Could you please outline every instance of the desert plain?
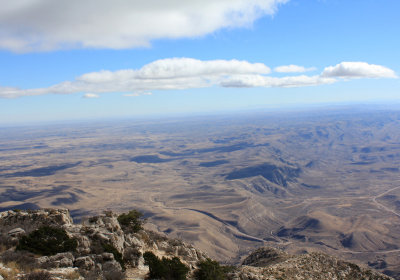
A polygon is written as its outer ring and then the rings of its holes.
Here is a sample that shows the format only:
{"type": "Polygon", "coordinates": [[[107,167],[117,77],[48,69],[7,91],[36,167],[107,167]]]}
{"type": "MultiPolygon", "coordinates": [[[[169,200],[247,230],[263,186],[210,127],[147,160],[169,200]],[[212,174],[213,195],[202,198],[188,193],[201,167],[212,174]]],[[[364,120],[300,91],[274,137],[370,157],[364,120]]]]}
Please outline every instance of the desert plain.
{"type": "Polygon", "coordinates": [[[311,110],[261,111],[222,115],[104,121],[61,123],[0,128],[0,209],[69,208],[76,221],[108,209],[119,212],[137,209],[145,214],[147,227],[193,244],[214,258],[227,263],[237,263],[253,249],[265,245],[276,247],[293,253],[320,251],[371,267],[394,277],[400,276],[400,109],[363,106],[337,108],[318,108],[311,110]]]}

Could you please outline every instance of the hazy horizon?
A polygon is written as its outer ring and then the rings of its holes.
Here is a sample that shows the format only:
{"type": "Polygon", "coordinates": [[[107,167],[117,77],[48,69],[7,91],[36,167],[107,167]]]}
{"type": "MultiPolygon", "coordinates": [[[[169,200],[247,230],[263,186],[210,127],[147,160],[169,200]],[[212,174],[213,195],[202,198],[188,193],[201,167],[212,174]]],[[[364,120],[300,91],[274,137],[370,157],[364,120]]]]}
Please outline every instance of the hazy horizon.
{"type": "Polygon", "coordinates": [[[400,102],[399,56],[400,40],[398,35],[400,1],[395,0],[374,1],[314,0],[213,1],[199,2],[154,1],[144,4],[134,1],[119,0],[112,4],[108,1],[82,2],[60,1],[57,6],[43,0],[7,2],[0,13],[0,123],[106,118],[234,111],[255,108],[302,106],[309,104],[400,102]]]}

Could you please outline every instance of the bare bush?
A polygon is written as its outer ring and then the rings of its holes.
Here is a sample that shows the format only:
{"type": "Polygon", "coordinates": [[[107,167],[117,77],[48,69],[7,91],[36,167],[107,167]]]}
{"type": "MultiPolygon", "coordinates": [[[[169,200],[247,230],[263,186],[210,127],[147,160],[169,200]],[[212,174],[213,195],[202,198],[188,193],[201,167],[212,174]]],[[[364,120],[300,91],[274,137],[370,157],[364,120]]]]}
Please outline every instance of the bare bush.
{"type": "Polygon", "coordinates": [[[21,279],[24,280],[51,280],[53,279],[51,275],[48,271],[35,271],[26,275],[21,279]]]}
{"type": "Polygon", "coordinates": [[[18,264],[18,265],[21,269],[26,270],[34,268],[35,264],[35,258],[34,254],[28,252],[16,251],[9,250],[4,252],[3,253],[0,258],[0,260],[4,263],[10,263],[14,262],[18,264]]]}
{"type": "Polygon", "coordinates": [[[123,258],[125,262],[133,267],[137,267],[140,256],[142,255],[140,251],[136,248],[132,247],[129,247],[125,249],[124,253],[123,258]]]}

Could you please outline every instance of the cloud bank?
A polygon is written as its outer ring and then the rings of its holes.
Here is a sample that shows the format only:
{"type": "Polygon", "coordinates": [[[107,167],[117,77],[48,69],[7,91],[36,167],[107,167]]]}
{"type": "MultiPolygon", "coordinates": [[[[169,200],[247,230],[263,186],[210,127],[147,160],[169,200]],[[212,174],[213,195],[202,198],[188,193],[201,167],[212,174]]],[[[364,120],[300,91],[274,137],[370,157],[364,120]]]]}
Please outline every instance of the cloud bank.
{"type": "Polygon", "coordinates": [[[313,86],[336,83],[343,79],[366,78],[396,78],[394,71],[384,66],[370,64],[363,62],[343,62],[334,66],[326,67],[320,75],[307,76],[303,75],[280,77],[272,77],[270,68],[262,63],[251,63],[247,61],[231,60],[215,60],[205,61],[189,58],[170,58],[153,61],[139,69],[129,69],[114,71],[105,70],[83,74],[72,81],[65,81],[47,88],[27,89],[22,89],[14,87],[0,87],[0,97],[11,98],[48,94],[64,94],[83,93],[85,98],[96,98],[102,93],[122,93],[126,96],[150,95],[152,90],[179,90],[195,88],[220,87],[234,87],[238,88],[249,87],[294,87],[313,86]]]}
{"type": "Polygon", "coordinates": [[[184,1],[168,0],[87,0],[83,1],[75,0],[62,0],[58,1],[40,0],[20,0],[16,1],[6,1],[0,10],[0,48],[16,52],[47,51],[60,49],[83,48],[103,48],[122,49],[149,46],[151,40],[165,38],[185,38],[202,36],[223,28],[229,28],[246,27],[262,16],[274,14],[280,4],[284,4],[290,0],[188,0],[184,1]]]}
{"type": "Polygon", "coordinates": [[[316,70],[316,68],[314,67],[306,68],[302,66],[295,65],[291,64],[293,65],[287,65],[276,67],[274,69],[275,72],[284,73],[302,73],[316,70]]]}
{"type": "Polygon", "coordinates": [[[220,85],[224,87],[280,87],[284,88],[293,87],[314,86],[318,85],[329,84],[335,83],[338,80],[331,78],[326,78],[318,76],[310,76],[302,75],[298,76],[280,77],[273,77],[257,75],[243,75],[229,78],[221,81],[220,85]]]}

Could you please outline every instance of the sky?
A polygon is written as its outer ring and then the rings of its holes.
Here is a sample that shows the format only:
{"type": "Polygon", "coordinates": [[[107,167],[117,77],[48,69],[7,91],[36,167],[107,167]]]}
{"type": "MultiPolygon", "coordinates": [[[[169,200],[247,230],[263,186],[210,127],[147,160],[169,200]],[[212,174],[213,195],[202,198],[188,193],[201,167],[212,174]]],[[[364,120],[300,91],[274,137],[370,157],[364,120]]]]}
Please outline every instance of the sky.
{"type": "Polygon", "coordinates": [[[185,0],[113,0],[58,0],[0,0],[0,124],[11,124],[66,120],[119,118],[145,116],[211,113],[268,108],[281,108],[321,104],[372,103],[400,103],[400,16],[400,0],[185,0]]]}

